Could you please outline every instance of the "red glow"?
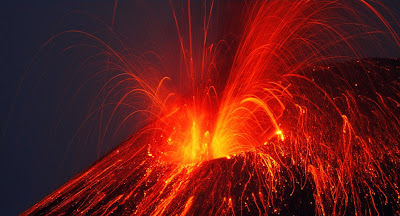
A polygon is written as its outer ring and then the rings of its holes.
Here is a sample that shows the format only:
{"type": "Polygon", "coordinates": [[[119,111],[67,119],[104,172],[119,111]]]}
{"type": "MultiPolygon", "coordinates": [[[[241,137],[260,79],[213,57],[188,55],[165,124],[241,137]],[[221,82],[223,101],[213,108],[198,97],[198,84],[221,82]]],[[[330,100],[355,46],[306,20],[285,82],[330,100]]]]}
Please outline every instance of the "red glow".
{"type": "MultiPolygon", "coordinates": [[[[117,51],[111,51],[110,60],[123,69],[127,80],[133,80],[141,86],[131,89],[119,100],[115,109],[124,104],[130,105],[129,99],[145,95],[152,105],[144,111],[133,111],[131,115],[142,113],[148,114],[153,123],[142,129],[100,161],[28,210],[24,214],[36,213],[56,200],[60,200],[47,211],[55,214],[64,213],[75,200],[81,201],[74,207],[78,213],[110,213],[124,210],[122,206],[128,205],[126,212],[142,215],[201,214],[229,215],[257,209],[254,214],[279,213],[281,207],[275,205],[285,184],[293,185],[291,195],[310,184],[313,188],[313,203],[316,213],[322,215],[333,215],[347,213],[362,215],[379,211],[376,207],[386,202],[382,197],[397,195],[393,208],[398,211],[400,198],[398,169],[400,164],[400,121],[397,116],[400,96],[400,84],[396,81],[390,83],[389,90],[378,90],[369,81],[361,80],[355,86],[363,84],[366,89],[373,89],[373,94],[363,94],[355,90],[350,67],[333,69],[323,66],[363,57],[364,49],[357,42],[359,38],[369,38],[369,42],[380,43],[375,36],[389,29],[389,36],[397,43],[398,37],[383,16],[368,3],[364,1],[352,4],[335,1],[259,1],[250,4],[247,12],[246,25],[235,55],[230,71],[215,71],[215,57],[218,53],[218,44],[208,44],[206,35],[215,2],[209,3],[204,18],[204,33],[201,50],[196,50],[192,37],[190,4],[188,0],[188,33],[182,32],[172,3],[183,58],[181,77],[187,77],[179,88],[170,84],[171,76],[137,74],[137,68],[130,65],[117,51]],[[367,15],[377,17],[383,24],[384,28],[378,30],[361,19],[362,13],[353,9],[354,5],[371,11],[367,15]],[[214,73],[230,73],[224,88],[217,88],[214,73]],[[232,161],[231,166],[215,165],[218,160],[232,161]],[[118,186],[123,192],[115,196],[111,195],[118,186]],[[383,157],[388,157],[393,167],[383,163],[383,157]],[[160,82],[154,83],[148,81],[156,79],[160,82]]],[[[359,67],[366,68],[374,64],[364,61],[359,67]]]]}

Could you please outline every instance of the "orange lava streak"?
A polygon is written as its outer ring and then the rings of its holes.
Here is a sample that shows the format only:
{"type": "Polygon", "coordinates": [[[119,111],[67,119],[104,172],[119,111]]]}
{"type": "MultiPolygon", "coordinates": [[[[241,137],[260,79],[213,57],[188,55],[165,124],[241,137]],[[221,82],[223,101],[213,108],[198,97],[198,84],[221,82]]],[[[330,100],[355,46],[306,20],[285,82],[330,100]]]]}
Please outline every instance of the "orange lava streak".
{"type": "MultiPolygon", "coordinates": [[[[81,203],[80,211],[86,213],[97,205],[99,210],[111,213],[131,201],[130,212],[141,215],[164,215],[208,213],[223,215],[242,214],[256,208],[258,214],[278,214],[285,204],[279,203],[286,196],[291,196],[306,188],[312,188],[313,201],[303,205],[312,205],[318,215],[335,215],[352,213],[361,215],[378,211],[377,200],[392,194],[400,195],[398,185],[399,175],[382,161],[387,160],[397,168],[400,163],[400,121],[396,115],[400,97],[400,83],[388,82],[390,86],[374,86],[369,80],[372,76],[382,83],[385,78],[369,74],[366,69],[374,64],[366,60],[360,64],[367,78],[359,74],[352,74],[352,61],[345,67],[331,68],[325,65],[341,65],[340,61],[361,57],[364,51],[358,42],[358,38],[370,37],[372,42],[377,42],[374,34],[387,30],[397,44],[399,39],[386,20],[369,4],[363,0],[353,4],[363,6],[375,15],[385,28],[379,31],[360,21],[361,12],[352,9],[353,5],[339,1],[255,1],[248,5],[245,28],[236,49],[232,65],[229,71],[218,71],[229,75],[223,88],[215,88],[216,76],[209,71],[219,63],[214,61],[219,49],[206,42],[214,1],[210,3],[210,11],[204,15],[203,27],[205,31],[200,45],[193,41],[191,3],[187,3],[188,31],[185,35],[171,0],[172,11],[179,38],[182,65],[179,78],[187,78],[175,86],[171,83],[173,78],[162,73],[152,73],[159,82],[146,82],[146,76],[137,75],[138,68],[133,66],[117,52],[110,51],[115,60],[123,69],[129,79],[133,79],[139,87],[128,88],[112,112],[112,117],[122,105],[133,103],[130,107],[137,108],[133,99],[144,95],[152,105],[146,110],[136,109],[125,118],[124,123],[131,115],[141,112],[152,116],[152,123],[135,134],[91,169],[59,189],[60,193],[77,190],[78,182],[85,186],[80,191],[66,199],[54,192],[40,204],[49,204],[51,200],[61,200],[59,205],[52,210],[59,213],[76,199],[85,196],[92,197],[93,204],[81,203]],[[114,196],[114,184],[128,191],[124,194],[114,196]],[[359,83],[364,85],[364,92],[358,92],[357,87],[359,83]],[[101,187],[101,192],[94,194],[92,189],[101,187]],[[106,194],[112,197],[105,201],[106,194]]],[[[34,212],[41,205],[37,205],[24,214],[34,212]]],[[[393,209],[399,209],[398,202],[393,204],[393,209]]],[[[107,49],[111,49],[108,45],[101,43],[107,49]]]]}

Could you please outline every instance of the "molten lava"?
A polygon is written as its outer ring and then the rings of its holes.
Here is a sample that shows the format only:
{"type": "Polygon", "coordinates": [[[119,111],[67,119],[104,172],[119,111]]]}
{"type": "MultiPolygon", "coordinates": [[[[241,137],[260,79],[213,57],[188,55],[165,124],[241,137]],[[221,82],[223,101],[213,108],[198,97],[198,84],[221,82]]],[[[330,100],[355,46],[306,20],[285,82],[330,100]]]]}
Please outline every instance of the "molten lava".
{"type": "Polygon", "coordinates": [[[396,60],[361,59],[367,51],[361,40],[379,45],[378,33],[390,38],[398,47],[399,37],[380,12],[370,3],[363,1],[349,3],[340,1],[257,1],[246,3],[245,27],[235,43],[229,44],[235,53],[229,71],[218,71],[217,56],[222,54],[220,45],[228,42],[224,41],[213,44],[206,40],[215,1],[204,2],[202,49],[196,50],[196,41],[192,41],[191,4],[188,0],[187,5],[188,33],[184,35],[173,2],[171,6],[179,36],[182,64],[179,79],[183,79],[179,86],[172,84],[173,76],[160,72],[151,77],[137,72],[139,67],[134,66],[121,54],[106,46],[109,62],[119,66],[125,79],[116,84],[135,81],[136,86],[129,86],[124,96],[118,99],[113,114],[123,105],[132,106],[132,112],[124,120],[139,113],[148,114],[151,123],[136,133],[99,161],[27,211],[22,214],[111,214],[174,215],[297,214],[301,212],[308,214],[331,215],[350,214],[363,215],[389,211],[399,214],[400,204],[400,118],[400,62],[396,60]],[[132,98],[142,99],[144,95],[152,103],[147,110],[138,110],[132,98]],[[362,17],[375,17],[379,25],[370,24],[362,17]],[[227,74],[227,80],[218,81],[219,74],[227,74]],[[156,84],[149,82],[155,78],[160,81],[156,84]]]}

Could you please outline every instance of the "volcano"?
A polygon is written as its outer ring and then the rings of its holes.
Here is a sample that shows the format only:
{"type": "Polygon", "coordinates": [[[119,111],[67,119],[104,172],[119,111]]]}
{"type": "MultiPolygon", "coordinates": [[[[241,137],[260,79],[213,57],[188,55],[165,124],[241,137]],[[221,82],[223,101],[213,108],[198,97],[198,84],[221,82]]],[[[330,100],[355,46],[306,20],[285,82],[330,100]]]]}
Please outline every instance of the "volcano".
{"type": "MultiPolygon", "coordinates": [[[[150,131],[151,125],[137,132],[102,158],[21,215],[133,215],[285,215],[314,215],[320,213],[318,207],[322,202],[325,215],[340,212],[346,215],[371,214],[371,208],[384,215],[400,214],[398,187],[400,180],[399,146],[400,134],[394,126],[390,127],[391,123],[397,125],[396,119],[400,114],[400,84],[400,59],[388,59],[366,58],[328,64],[307,68],[308,76],[312,83],[306,82],[302,79],[294,78],[292,82],[305,89],[296,102],[312,110],[312,104],[318,103],[319,107],[324,107],[323,92],[328,93],[342,113],[350,118],[354,116],[353,109],[357,106],[357,118],[352,130],[369,137],[371,155],[378,155],[379,164],[367,160],[360,145],[353,145],[349,147],[350,156],[340,155],[335,158],[329,157],[330,148],[334,147],[339,148],[344,139],[351,139],[338,134],[332,128],[320,126],[342,121],[342,116],[329,115],[329,111],[319,112],[300,127],[297,123],[283,127],[285,131],[301,132],[301,128],[312,128],[317,132],[318,139],[305,136],[276,136],[251,151],[190,163],[181,163],[163,159],[160,149],[168,140],[163,134],[150,131]],[[332,171],[322,169],[321,162],[307,158],[296,158],[294,151],[306,151],[306,148],[293,150],[300,145],[305,147],[307,143],[321,142],[320,158],[330,161],[328,166],[335,172],[345,172],[341,163],[350,163],[357,174],[345,179],[338,179],[326,174],[332,171]],[[315,84],[322,88],[320,92],[309,90],[315,84]],[[336,192],[335,196],[330,196],[320,188],[336,192]],[[354,192],[358,192],[356,200],[352,198],[354,192]],[[336,191],[335,186],[343,188],[336,191]],[[359,208],[365,212],[356,212],[359,208]],[[390,186],[387,179],[395,186],[390,186]]],[[[287,106],[283,114],[282,119],[291,119],[297,107],[287,106]]],[[[349,130],[341,124],[337,123],[344,130],[349,130]]]]}

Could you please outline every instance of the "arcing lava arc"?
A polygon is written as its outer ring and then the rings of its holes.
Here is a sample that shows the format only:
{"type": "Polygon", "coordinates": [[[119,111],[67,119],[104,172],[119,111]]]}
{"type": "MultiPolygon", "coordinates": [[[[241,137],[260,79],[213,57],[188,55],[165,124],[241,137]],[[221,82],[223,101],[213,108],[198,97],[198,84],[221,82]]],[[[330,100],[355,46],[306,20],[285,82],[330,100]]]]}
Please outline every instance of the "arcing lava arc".
{"type": "Polygon", "coordinates": [[[298,215],[351,215],[400,214],[400,59],[365,58],[370,46],[379,51],[382,38],[390,40],[394,49],[399,49],[400,38],[389,18],[393,18],[385,5],[371,1],[244,1],[243,6],[242,33],[231,41],[222,39],[215,43],[209,43],[207,36],[216,8],[225,5],[219,1],[203,1],[202,6],[202,38],[195,42],[191,23],[195,17],[190,13],[195,9],[190,0],[185,3],[185,14],[171,0],[171,8],[178,35],[181,63],[179,72],[172,74],[152,68],[147,61],[136,63],[93,35],[85,32],[73,32],[89,36],[99,43],[103,54],[107,56],[107,65],[118,73],[106,84],[108,91],[105,98],[117,94],[113,91],[123,91],[123,95],[116,99],[113,115],[118,115],[118,109],[123,106],[132,109],[121,121],[129,121],[130,116],[141,115],[150,120],[148,125],[136,132],[104,157],[28,210],[23,215],[59,214],[190,215],[263,215],[267,214],[298,215]],[[234,53],[228,67],[219,67],[228,49],[234,53]],[[146,110],[137,107],[143,103],[147,104],[146,110]]]}

